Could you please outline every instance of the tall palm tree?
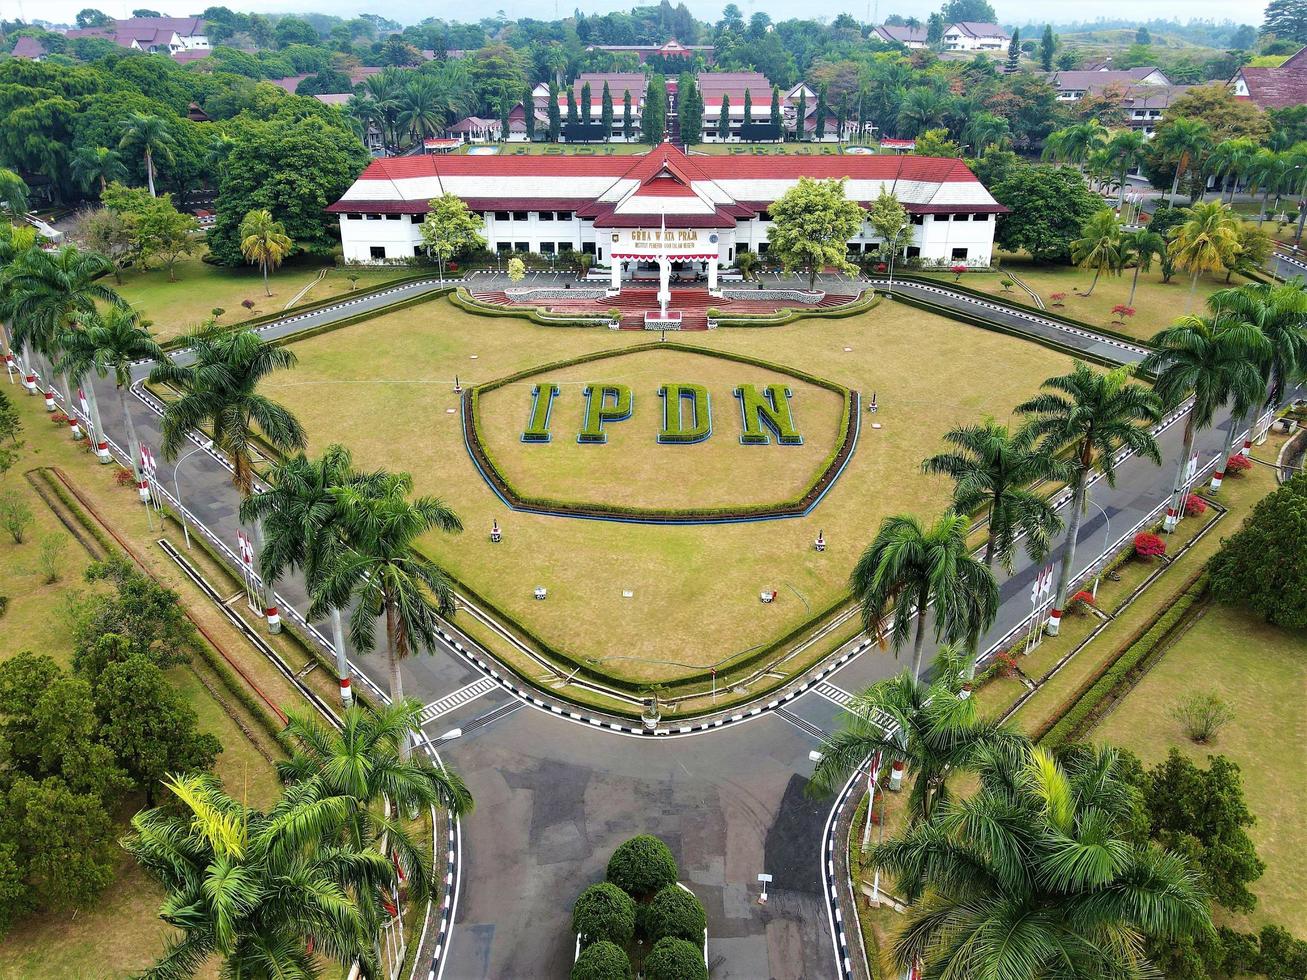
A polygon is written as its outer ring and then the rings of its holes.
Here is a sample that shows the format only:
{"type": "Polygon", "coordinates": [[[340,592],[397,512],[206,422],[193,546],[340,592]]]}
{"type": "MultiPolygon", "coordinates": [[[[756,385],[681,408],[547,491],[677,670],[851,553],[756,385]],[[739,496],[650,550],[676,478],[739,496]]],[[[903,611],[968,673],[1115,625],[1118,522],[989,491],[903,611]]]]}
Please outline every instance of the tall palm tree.
{"type": "Polygon", "coordinates": [[[1173,201],[1178,191],[1180,180],[1191,170],[1197,170],[1203,157],[1210,149],[1212,140],[1211,129],[1204,120],[1186,117],[1176,117],[1159,130],[1153,140],[1153,145],[1167,162],[1175,168],[1169,200],[1173,201]]]}
{"type": "Polygon", "coordinates": [[[1121,239],[1121,250],[1122,266],[1133,262],[1134,270],[1127,306],[1133,307],[1140,271],[1150,271],[1153,258],[1165,256],[1167,243],[1163,236],[1144,226],[1132,231],[1123,232],[1121,239]]]}
{"type": "Polygon", "coordinates": [[[379,916],[380,895],[372,885],[379,880],[393,884],[397,876],[390,858],[373,847],[354,847],[342,831],[361,806],[352,796],[316,794],[308,787],[291,786],[266,813],[230,797],[211,775],[170,776],[164,783],[177,799],[171,806],[138,812],[122,845],[166,891],[159,917],[182,932],[144,976],[161,980],[194,976],[212,956],[222,959],[224,976],[262,980],[317,977],[323,959],[347,969],[358,960],[366,976],[378,976],[370,923],[379,916]]]}
{"type": "Polygon", "coordinates": [[[897,121],[900,134],[911,136],[919,135],[929,129],[942,126],[947,119],[950,105],[948,97],[930,86],[918,86],[907,92],[899,105],[897,121]]]}
{"type": "Polygon", "coordinates": [[[1280,198],[1285,188],[1286,180],[1291,168],[1287,153],[1277,152],[1263,147],[1255,154],[1248,167],[1249,187],[1250,192],[1255,193],[1260,190],[1262,194],[1262,202],[1259,209],[1258,228],[1262,226],[1267,213],[1270,194],[1275,193],[1275,204],[1270,213],[1278,212],[1280,198]]]}
{"type": "Polygon", "coordinates": [[[257,264],[261,269],[267,297],[271,295],[268,279],[270,269],[276,269],[293,249],[293,242],[286,234],[283,225],[275,220],[267,209],[255,209],[246,214],[239,227],[240,249],[245,259],[252,264],[257,264]]]}
{"type": "MultiPolygon", "coordinates": [[[[39,351],[50,365],[61,356],[60,342],[78,314],[95,312],[99,304],[122,305],[123,301],[114,290],[101,282],[100,278],[112,270],[112,262],[102,255],[67,245],[52,253],[36,249],[27,250],[10,271],[14,319],[14,341],[18,347],[39,351]]],[[[46,408],[54,411],[53,370],[50,370],[46,393],[46,408]]],[[[63,385],[71,419],[73,405],[67,378],[63,377],[63,385]]]]}
{"type": "Polygon", "coordinates": [[[906,920],[894,939],[890,954],[899,972],[924,966],[925,977],[996,977],[1134,978],[1151,974],[1141,952],[1145,936],[1167,939],[1193,935],[1213,928],[1198,873],[1180,856],[1139,841],[1131,829],[1134,795],[1121,776],[1115,749],[1080,750],[1057,761],[1042,748],[1029,748],[1016,767],[1005,754],[989,753],[978,766],[982,788],[971,797],[944,800],[929,820],[912,825],[902,834],[871,847],[865,856],[872,867],[895,876],[898,893],[908,900],[906,920]]]}
{"type": "Polygon", "coordinates": [[[156,196],[155,181],[156,159],[170,164],[174,158],[173,151],[175,139],[167,123],[162,117],[140,113],[132,113],[128,117],[120,143],[120,149],[131,149],[141,154],[145,165],[149,192],[152,197],[156,196]]]}
{"type": "Polygon", "coordinates": [[[73,178],[84,191],[88,191],[96,185],[102,194],[109,183],[122,180],[126,172],[119,154],[114,150],[104,147],[83,146],[71,157],[70,170],[73,178]]]}
{"type": "Polygon", "coordinates": [[[1114,166],[1119,182],[1118,211],[1124,204],[1128,173],[1145,162],[1148,138],[1141,130],[1125,129],[1114,132],[1107,141],[1104,149],[1106,156],[1114,166]]]}
{"type": "Polygon", "coordinates": [[[98,340],[86,336],[87,328],[98,328],[106,317],[134,315],[130,308],[109,307],[103,313],[77,314],[76,326],[64,328],[59,341],[60,356],[53,367],[72,382],[86,402],[90,427],[89,437],[100,464],[112,463],[107,436],[102,424],[94,383],[87,383],[87,378],[94,370],[94,357],[98,340]]]}
{"type": "Polygon", "coordinates": [[[1050,133],[1046,140],[1042,155],[1044,159],[1073,164],[1082,168],[1094,152],[1106,144],[1109,132],[1098,120],[1092,119],[1050,133]]]}
{"type": "Polygon", "coordinates": [[[971,145],[973,152],[978,156],[983,154],[986,148],[992,145],[1002,148],[1010,141],[1010,131],[1008,121],[1004,118],[988,112],[982,111],[968,118],[964,131],[965,138],[971,145]]]}
{"type": "MultiPolygon", "coordinates": [[[[272,372],[293,367],[297,360],[291,351],[270,343],[251,330],[223,331],[211,326],[182,339],[181,346],[186,351],[187,363],[165,358],[151,373],[150,382],[173,385],[181,395],[165,405],[160,442],[166,458],[174,459],[194,429],[207,428],[216,446],[232,460],[234,485],[243,501],[253,495],[255,478],[253,462],[256,440],[261,437],[274,451],[283,454],[303,449],[307,440],[302,426],[290,411],[257,390],[272,372]]],[[[271,633],[280,632],[280,620],[273,595],[273,583],[264,577],[262,584],[263,607],[271,633]]],[[[253,527],[257,552],[263,552],[262,527],[256,522],[253,527]]]]}
{"type": "Polygon", "coordinates": [[[132,366],[142,361],[162,361],[165,356],[144,322],[132,308],[123,306],[115,306],[79,314],[77,331],[65,351],[69,371],[77,376],[92,372],[99,377],[113,376],[118,400],[128,438],[128,450],[136,483],[142,502],[148,501],[149,492],[141,470],[140,444],[129,407],[128,396],[132,382],[132,366]]]}
{"type": "Polygon", "coordinates": [[[1264,372],[1268,390],[1263,404],[1267,407],[1281,405],[1287,381],[1307,371],[1307,284],[1299,277],[1284,283],[1250,283],[1213,293],[1208,302],[1214,312],[1226,310],[1253,324],[1262,332],[1268,343],[1267,361],[1264,372]]]}
{"type": "Polygon", "coordinates": [[[448,105],[435,78],[423,75],[413,75],[402,88],[399,95],[401,106],[396,122],[407,131],[416,143],[420,143],[430,134],[438,132],[442,129],[448,117],[448,105]]]}
{"type": "MultiPolygon", "coordinates": [[[[332,444],[318,460],[299,454],[282,459],[269,470],[266,491],[248,497],[242,502],[240,515],[243,522],[258,524],[263,529],[264,541],[259,557],[261,576],[272,583],[290,569],[302,569],[310,595],[314,593],[337,550],[343,546],[346,531],[335,489],[366,478],[355,471],[351,454],[343,446],[332,444]]],[[[349,664],[340,609],[333,606],[329,611],[342,703],[348,708],[353,702],[349,664]]]]}
{"type": "Polygon", "coordinates": [[[1010,571],[1018,537],[1025,535],[1027,552],[1037,562],[1047,551],[1052,537],[1063,525],[1050,501],[1036,489],[1045,480],[1067,479],[1068,468],[1038,442],[1036,430],[1024,424],[1015,431],[989,417],[979,425],[955,427],[943,437],[955,450],[934,455],[923,462],[923,472],[949,476],[955,483],[952,505],[954,512],[968,514],[987,506],[988,514],[987,537],[983,561],[992,571],[997,560],[1010,571]]]}
{"type": "Polygon", "coordinates": [[[1082,228],[1082,237],[1071,242],[1071,258],[1080,267],[1094,269],[1095,274],[1090,287],[1083,295],[1087,297],[1092,294],[1102,272],[1106,270],[1111,274],[1118,272],[1121,266],[1121,249],[1122,225],[1116,214],[1106,207],[1092,215],[1082,228]]]}
{"type": "Polygon", "coordinates": [[[21,368],[24,388],[31,394],[36,394],[36,379],[30,351],[16,346],[12,324],[17,313],[16,302],[20,294],[13,287],[13,279],[22,256],[36,245],[36,232],[33,227],[25,225],[0,224],[0,331],[3,335],[7,355],[12,355],[21,368]]]}
{"type": "Polygon", "coordinates": [[[1233,201],[1234,191],[1239,179],[1247,175],[1259,149],[1257,142],[1247,137],[1226,139],[1214,147],[1208,159],[1208,166],[1212,175],[1223,180],[1225,186],[1219,196],[1224,197],[1224,190],[1229,189],[1229,200],[1233,201]]]}
{"type": "Polygon", "coordinates": [[[863,628],[877,636],[892,616],[891,643],[896,652],[912,634],[914,622],[912,677],[920,677],[929,608],[934,601],[935,639],[950,643],[974,638],[990,626],[996,616],[999,601],[998,586],[990,569],[971,555],[966,540],[971,520],[950,510],[927,529],[911,516],[890,516],[883,521],[876,536],[858,560],[851,576],[851,592],[861,608],[863,628]]]}
{"type": "Polygon", "coordinates": [[[7,168],[0,168],[0,213],[12,221],[20,221],[29,209],[30,189],[19,173],[7,168]]]}
{"type": "Polygon", "coordinates": [[[1220,272],[1232,263],[1239,250],[1239,222],[1229,207],[1218,201],[1194,204],[1190,209],[1191,218],[1171,229],[1168,253],[1173,259],[1177,268],[1191,274],[1191,286],[1190,297],[1191,307],[1198,279],[1203,274],[1220,272]]]}
{"type": "Polygon", "coordinates": [[[984,747],[1014,746],[1021,737],[978,715],[974,698],[963,696],[967,682],[962,669],[963,655],[946,645],[935,660],[936,676],[929,684],[905,670],[892,678],[875,683],[849,701],[840,729],[824,738],[810,784],[810,792],[821,797],[832,794],[869,759],[879,753],[882,768],[903,766],[911,783],[908,801],[909,818],[914,823],[929,819],[937,804],[949,798],[946,777],[952,772],[966,769],[984,747]]]}
{"type": "Polygon", "coordinates": [[[1073,492],[1062,553],[1059,579],[1047,629],[1052,636],[1058,633],[1073,574],[1075,553],[1082,516],[1087,506],[1090,477],[1097,470],[1101,470],[1110,487],[1115,485],[1116,453],[1124,448],[1160,464],[1162,459],[1155,439],[1148,427],[1160,421],[1163,412],[1157,395],[1140,384],[1129,383],[1127,367],[1104,373],[1095,371],[1077,360],[1070,374],[1047,379],[1041,387],[1047,389],[1016,408],[1017,412],[1033,415],[1031,424],[1052,451],[1069,444],[1072,448],[1073,492]]]}
{"type": "Polygon", "coordinates": [[[438,640],[438,616],[450,616],[456,608],[452,585],[440,568],[416,550],[416,542],[429,531],[460,532],[463,524],[441,500],[427,495],[410,499],[413,479],[407,474],[376,474],[363,485],[346,485],[333,491],[344,514],[346,546],[334,555],[312,598],[311,615],[317,617],[330,608],[354,608],[349,624],[351,641],[356,650],[367,653],[375,648],[377,620],[383,618],[391,700],[396,704],[404,700],[400,662],[416,650],[430,653],[438,640]]]}
{"type": "Polygon", "coordinates": [[[1260,368],[1268,351],[1266,340],[1256,326],[1234,315],[1224,313],[1211,316],[1187,315],[1153,337],[1150,343],[1154,349],[1140,365],[1141,370],[1157,372],[1155,389],[1167,407],[1179,406],[1192,392],[1193,405],[1186,417],[1182,449],[1164,525],[1166,531],[1174,529],[1183,510],[1190,461],[1197,432],[1210,425],[1218,409],[1231,400],[1245,411],[1263,395],[1265,390],[1260,368]]]}

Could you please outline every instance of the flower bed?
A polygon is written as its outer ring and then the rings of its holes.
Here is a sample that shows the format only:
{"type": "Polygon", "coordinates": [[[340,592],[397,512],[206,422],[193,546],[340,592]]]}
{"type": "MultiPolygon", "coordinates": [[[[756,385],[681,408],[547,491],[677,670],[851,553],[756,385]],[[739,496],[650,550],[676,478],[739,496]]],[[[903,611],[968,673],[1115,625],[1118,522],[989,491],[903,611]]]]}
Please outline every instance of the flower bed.
{"type": "Polygon", "coordinates": [[[817,304],[827,295],[822,291],[814,291],[787,289],[760,289],[726,288],[721,290],[723,298],[729,299],[759,301],[765,299],[769,300],[774,298],[807,304],[817,304]]]}
{"type": "Polygon", "coordinates": [[[517,287],[505,289],[505,294],[510,300],[526,302],[541,300],[587,299],[602,299],[606,294],[606,290],[602,288],[586,287],[570,289],[555,287],[517,287]]]}

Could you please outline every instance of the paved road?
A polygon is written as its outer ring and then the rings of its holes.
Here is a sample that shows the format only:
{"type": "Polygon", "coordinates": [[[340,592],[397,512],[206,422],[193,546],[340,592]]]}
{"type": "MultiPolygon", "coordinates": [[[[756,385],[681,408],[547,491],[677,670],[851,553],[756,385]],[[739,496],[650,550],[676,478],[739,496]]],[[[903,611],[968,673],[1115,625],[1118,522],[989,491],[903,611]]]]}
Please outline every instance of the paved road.
{"type": "MultiPolygon", "coordinates": [[[[567,927],[570,903],[584,885],[601,877],[606,858],[620,841],[637,832],[653,832],[670,842],[688,882],[707,906],[715,978],[839,976],[819,876],[818,848],[829,804],[810,801],[802,794],[819,734],[838,725],[839,706],[815,690],[789,702],[785,707],[685,742],[612,733],[529,705],[496,685],[447,645],[433,656],[411,658],[404,666],[405,691],[430,705],[425,729],[433,739],[458,727],[464,734],[441,745],[442,756],[464,774],[477,800],[476,814],[461,825],[463,861],[452,940],[442,961],[443,976],[460,979],[565,976],[573,951],[567,927]],[[775,876],[766,908],[755,905],[758,872],[775,876]]],[[[1125,460],[1115,490],[1100,484],[1093,494],[1118,538],[1161,502],[1179,451],[1180,426],[1171,424],[1160,435],[1167,464],[1162,471],[1143,461],[1125,460]]],[[[237,530],[236,497],[222,459],[197,451],[182,467],[182,496],[189,511],[230,551],[237,530]]],[[[932,300],[993,315],[1016,327],[1124,361],[1137,360],[1138,351],[936,287],[894,287],[930,289],[932,300]]],[[[275,337],[430,290],[432,284],[410,284],[389,293],[276,323],[263,333],[275,337]]],[[[992,642],[1029,614],[1028,588],[1034,571],[1023,558],[1002,584],[1003,604],[992,642]]],[[[842,668],[833,678],[839,689],[854,690],[901,669],[893,657],[873,649],[842,668]]],[[[1080,561],[1085,568],[1103,552],[1107,521],[1097,511],[1081,526],[1080,561]]],[[[158,417],[145,395],[130,401],[141,439],[158,447],[158,417]]],[[[108,434],[120,446],[126,442],[110,384],[96,384],[108,434]]],[[[304,589],[293,579],[277,584],[284,601],[303,612],[304,589]]],[[[384,663],[374,655],[355,665],[384,689],[384,663]]],[[[1199,440],[1205,463],[1221,445],[1215,429],[1199,440]]],[[[161,486],[173,490],[174,467],[160,460],[161,486]]]]}

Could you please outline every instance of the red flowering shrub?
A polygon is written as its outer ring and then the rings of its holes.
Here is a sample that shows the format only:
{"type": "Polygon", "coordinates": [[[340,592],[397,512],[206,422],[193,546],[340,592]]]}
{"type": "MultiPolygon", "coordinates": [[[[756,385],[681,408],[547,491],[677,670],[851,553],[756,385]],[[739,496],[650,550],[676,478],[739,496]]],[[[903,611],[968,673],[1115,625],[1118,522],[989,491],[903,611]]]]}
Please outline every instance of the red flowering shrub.
{"type": "Polygon", "coordinates": [[[1158,535],[1148,532],[1141,532],[1134,537],[1134,547],[1137,556],[1143,559],[1149,559],[1166,555],[1166,544],[1158,535]]]}
{"type": "Polygon", "coordinates": [[[878,262],[875,266],[875,271],[878,273],[883,273],[887,271],[887,264],[882,262],[878,262]]]}
{"type": "Polygon", "coordinates": [[[252,310],[256,304],[254,300],[247,298],[241,302],[241,306],[247,310],[252,310]]]}
{"type": "Polygon", "coordinates": [[[115,481],[116,485],[124,487],[135,486],[135,477],[131,471],[119,468],[115,472],[115,481]]]}
{"type": "Polygon", "coordinates": [[[999,651],[992,657],[996,675],[1003,677],[1013,677],[1018,671],[1018,664],[1017,655],[1011,651],[999,651]]]}
{"type": "Polygon", "coordinates": [[[1185,512],[1186,516],[1199,516],[1205,513],[1208,506],[1207,501],[1203,498],[1195,494],[1189,494],[1186,500],[1185,507],[1185,512]]]}
{"type": "Polygon", "coordinates": [[[1071,599],[1071,603],[1077,603],[1083,605],[1094,606],[1096,601],[1092,593],[1083,590],[1076,593],[1071,599]]]}
{"type": "Polygon", "coordinates": [[[67,425],[69,420],[67,415],[64,412],[56,411],[48,416],[49,420],[56,425],[67,425]]]}
{"type": "Polygon", "coordinates": [[[1050,293],[1050,300],[1052,301],[1052,305],[1056,307],[1061,307],[1065,305],[1064,302],[1067,294],[1063,292],[1050,293]]]}
{"type": "Polygon", "coordinates": [[[1123,324],[1125,319],[1135,315],[1135,309],[1125,304],[1117,304],[1112,308],[1113,322],[1119,324],[1123,324]]]}
{"type": "Polygon", "coordinates": [[[1246,456],[1241,453],[1230,456],[1228,459],[1225,471],[1227,475],[1235,475],[1251,469],[1253,465],[1251,460],[1246,456]]]}
{"type": "Polygon", "coordinates": [[[955,282],[960,281],[961,275],[967,271],[967,267],[964,265],[953,265],[950,270],[955,276],[955,282]]]}

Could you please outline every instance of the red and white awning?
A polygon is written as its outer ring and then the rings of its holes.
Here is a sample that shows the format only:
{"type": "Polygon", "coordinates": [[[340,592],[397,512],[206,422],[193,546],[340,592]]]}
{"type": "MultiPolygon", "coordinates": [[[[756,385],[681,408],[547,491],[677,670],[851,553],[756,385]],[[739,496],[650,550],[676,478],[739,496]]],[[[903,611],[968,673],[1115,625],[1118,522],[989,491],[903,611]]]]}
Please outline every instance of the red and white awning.
{"type": "Polygon", "coordinates": [[[718,253],[683,253],[659,251],[633,253],[621,252],[611,253],[611,258],[619,260],[634,259],[650,259],[665,258],[675,261],[695,260],[704,261],[716,260],[720,257],[718,253]]]}

